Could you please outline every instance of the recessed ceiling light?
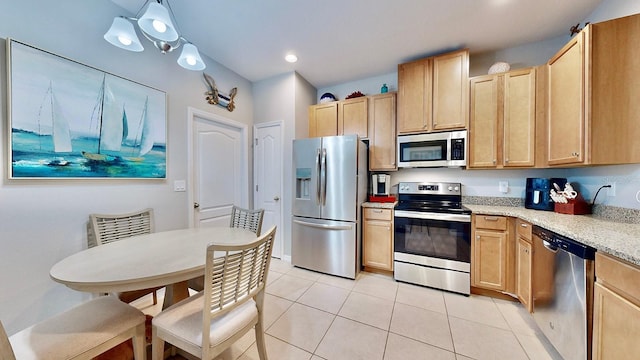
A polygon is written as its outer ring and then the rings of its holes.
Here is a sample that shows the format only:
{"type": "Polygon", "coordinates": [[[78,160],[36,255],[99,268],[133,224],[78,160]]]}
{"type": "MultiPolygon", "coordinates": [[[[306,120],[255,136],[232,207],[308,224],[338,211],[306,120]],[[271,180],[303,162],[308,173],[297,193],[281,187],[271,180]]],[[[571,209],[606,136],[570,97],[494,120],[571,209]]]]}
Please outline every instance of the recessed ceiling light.
{"type": "Polygon", "coordinates": [[[285,56],[285,60],[290,63],[294,63],[297,62],[298,59],[296,55],[292,54],[288,54],[285,56]]]}

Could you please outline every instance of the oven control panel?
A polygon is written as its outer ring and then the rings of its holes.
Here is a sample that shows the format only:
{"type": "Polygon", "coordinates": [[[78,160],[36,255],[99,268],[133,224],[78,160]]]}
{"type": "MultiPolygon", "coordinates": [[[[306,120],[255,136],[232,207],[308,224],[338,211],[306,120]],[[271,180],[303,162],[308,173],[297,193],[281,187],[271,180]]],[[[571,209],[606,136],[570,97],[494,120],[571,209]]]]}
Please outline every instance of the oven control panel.
{"type": "Polygon", "coordinates": [[[400,182],[398,185],[399,194],[421,194],[444,195],[461,195],[461,191],[462,185],[459,183],[435,182],[400,182]]]}

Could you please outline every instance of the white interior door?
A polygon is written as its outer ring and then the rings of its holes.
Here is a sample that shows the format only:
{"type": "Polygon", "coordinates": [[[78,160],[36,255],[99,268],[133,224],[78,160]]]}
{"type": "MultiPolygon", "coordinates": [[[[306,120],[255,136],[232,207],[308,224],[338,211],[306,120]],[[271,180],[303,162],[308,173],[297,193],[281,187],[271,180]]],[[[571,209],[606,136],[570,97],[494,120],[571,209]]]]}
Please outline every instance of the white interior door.
{"type": "MultiPolygon", "coordinates": [[[[269,228],[275,224],[279,230],[283,229],[282,224],[282,197],[283,185],[282,160],[283,156],[282,143],[282,122],[272,122],[254,125],[254,202],[256,210],[261,208],[265,210],[262,229],[265,230],[269,228]]],[[[274,241],[273,256],[278,258],[282,257],[283,250],[281,233],[276,230],[276,237],[274,241]]]]}
{"type": "Polygon", "coordinates": [[[247,126],[243,124],[212,114],[193,109],[189,109],[191,129],[191,148],[190,159],[192,179],[192,202],[193,206],[192,223],[195,227],[214,226],[228,226],[232,205],[248,208],[248,145],[247,126]]]}

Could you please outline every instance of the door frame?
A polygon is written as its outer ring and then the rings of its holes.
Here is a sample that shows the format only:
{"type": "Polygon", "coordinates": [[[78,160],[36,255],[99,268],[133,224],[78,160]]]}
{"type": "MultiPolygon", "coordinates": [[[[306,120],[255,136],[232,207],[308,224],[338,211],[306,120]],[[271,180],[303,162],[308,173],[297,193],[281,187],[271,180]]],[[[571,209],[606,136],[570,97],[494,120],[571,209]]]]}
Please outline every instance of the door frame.
{"type": "Polygon", "coordinates": [[[219,124],[237,129],[241,134],[242,147],[243,151],[242,158],[243,166],[241,167],[242,171],[242,185],[243,189],[241,203],[237,205],[248,209],[249,197],[249,145],[248,126],[244,124],[219,115],[191,107],[187,107],[187,163],[188,205],[187,203],[189,227],[195,227],[194,220],[195,220],[193,204],[194,204],[194,189],[195,183],[194,170],[194,158],[193,149],[194,141],[193,137],[194,125],[197,117],[213,124],[219,124]]]}
{"type": "MultiPolygon", "coordinates": [[[[280,193],[281,201],[277,202],[280,209],[280,215],[279,222],[277,225],[277,229],[283,229],[284,220],[283,219],[284,213],[283,215],[284,191],[284,138],[284,121],[280,120],[255,124],[253,125],[253,136],[255,140],[258,128],[264,128],[278,126],[280,133],[281,149],[280,158],[282,167],[282,171],[280,185],[280,193]]],[[[256,184],[257,170],[256,158],[255,154],[256,150],[255,143],[254,141],[253,152],[253,190],[254,207],[257,197],[256,184]]],[[[279,231],[280,243],[280,254],[273,255],[283,260],[284,252],[284,240],[283,231],[279,231]]]]}

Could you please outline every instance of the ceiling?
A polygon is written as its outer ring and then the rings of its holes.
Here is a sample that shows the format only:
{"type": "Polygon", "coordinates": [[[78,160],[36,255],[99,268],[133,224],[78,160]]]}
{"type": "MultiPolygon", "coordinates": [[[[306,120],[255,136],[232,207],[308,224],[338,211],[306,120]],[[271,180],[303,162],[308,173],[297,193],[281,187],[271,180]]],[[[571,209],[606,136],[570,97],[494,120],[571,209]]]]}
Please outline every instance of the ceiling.
{"type": "MultiPolygon", "coordinates": [[[[169,0],[181,34],[199,48],[201,52],[252,82],[295,70],[317,88],[395,72],[397,64],[450,50],[466,47],[473,53],[492,51],[569,34],[569,28],[583,21],[603,0],[341,0],[306,1],[302,0],[169,0]],[[291,51],[300,58],[296,64],[285,63],[284,56],[291,51]]],[[[146,0],[110,0],[125,9],[123,15],[135,16],[146,0]]]]}

